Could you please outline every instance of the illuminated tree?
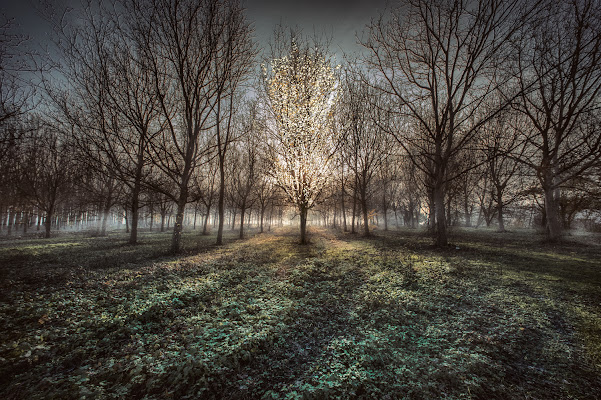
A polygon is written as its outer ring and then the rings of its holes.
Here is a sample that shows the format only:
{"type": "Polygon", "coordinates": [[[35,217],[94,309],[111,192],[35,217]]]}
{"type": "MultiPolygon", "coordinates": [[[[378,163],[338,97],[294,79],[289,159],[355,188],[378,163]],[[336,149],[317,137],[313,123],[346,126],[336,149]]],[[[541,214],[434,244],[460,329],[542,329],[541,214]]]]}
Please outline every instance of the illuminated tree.
{"type": "Polygon", "coordinates": [[[335,70],[330,61],[318,48],[307,45],[301,48],[293,38],[289,55],[271,60],[270,67],[264,67],[267,95],[274,123],[273,136],[273,173],[277,183],[284,191],[291,202],[296,206],[300,216],[301,244],[307,244],[306,233],[307,212],[316,204],[330,174],[330,165],[336,145],[336,136],[331,127],[333,111],[336,102],[338,82],[335,70]]]}

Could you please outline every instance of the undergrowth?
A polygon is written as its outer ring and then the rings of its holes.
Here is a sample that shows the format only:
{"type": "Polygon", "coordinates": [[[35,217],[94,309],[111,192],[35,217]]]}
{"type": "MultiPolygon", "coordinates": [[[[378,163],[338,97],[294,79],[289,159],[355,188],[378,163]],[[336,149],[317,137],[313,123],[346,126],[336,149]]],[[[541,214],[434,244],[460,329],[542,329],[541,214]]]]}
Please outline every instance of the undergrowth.
{"type": "Polygon", "coordinates": [[[426,237],[412,231],[381,233],[368,240],[347,234],[312,230],[312,245],[298,246],[296,232],[261,234],[239,242],[229,237],[226,247],[213,247],[214,236],[184,235],[184,255],[168,256],[169,235],[144,233],[138,246],[126,246],[122,233],[103,238],[79,236],[0,242],[0,398],[131,398],[150,399],[243,398],[252,399],[341,398],[415,399],[462,398],[504,399],[597,398],[601,390],[601,248],[572,242],[553,247],[528,234],[456,233],[454,245],[445,251],[432,249],[426,237]]]}

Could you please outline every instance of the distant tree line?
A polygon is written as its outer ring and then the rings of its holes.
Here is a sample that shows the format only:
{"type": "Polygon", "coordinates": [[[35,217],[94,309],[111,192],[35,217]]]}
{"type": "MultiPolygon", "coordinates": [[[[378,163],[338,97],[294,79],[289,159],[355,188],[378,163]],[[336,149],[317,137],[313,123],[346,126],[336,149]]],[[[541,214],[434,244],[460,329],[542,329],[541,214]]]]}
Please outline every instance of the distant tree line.
{"type": "Polygon", "coordinates": [[[172,252],[180,251],[182,230],[217,231],[217,244],[222,244],[224,229],[238,229],[241,238],[250,224],[263,231],[294,216],[300,222],[302,243],[307,243],[307,220],[368,236],[373,229],[427,228],[437,246],[447,246],[452,226],[537,227],[543,229],[549,240],[560,240],[565,231],[578,226],[593,230],[601,227],[601,3],[597,0],[550,1],[500,0],[449,1],[399,0],[368,25],[360,39],[364,51],[336,64],[326,39],[307,36],[296,29],[276,28],[271,44],[255,43],[252,26],[239,0],[117,0],[111,3],[91,1],[65,14],[54,14],[54,42],[43,55],[21,51],[26,40],[5,20],[0,27],[0,229],[7,235],[39,229],[48,238],[55,229],[91,229],[104,236],[110,227],[126,227],[131,245],[137,243],[139,228],[172,232],[172,252]]]}

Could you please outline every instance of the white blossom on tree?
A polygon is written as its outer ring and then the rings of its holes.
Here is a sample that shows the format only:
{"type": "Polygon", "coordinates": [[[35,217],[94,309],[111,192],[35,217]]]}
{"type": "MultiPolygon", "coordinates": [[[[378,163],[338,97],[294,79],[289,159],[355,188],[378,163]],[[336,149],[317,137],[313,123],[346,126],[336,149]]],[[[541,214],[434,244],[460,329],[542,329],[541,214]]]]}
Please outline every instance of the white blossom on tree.
{"type": "Polygon", "coordinates": [[[307,48],[300,49],[296,43],[292,42],[290,55],[272,60],[268,68],[264,66],[267,95],[274,122],[273,139],[273,174],[278,184],[298,210],[301,222],[301,243],[306,243],[306,222],[308,210],[314,207],[330,175],[330,165],[336,144],[336,136],[331,123],[337,96],[338,80],[336,74],[337,67],[332,67],[329,59],[317,49],[307,48]]]}

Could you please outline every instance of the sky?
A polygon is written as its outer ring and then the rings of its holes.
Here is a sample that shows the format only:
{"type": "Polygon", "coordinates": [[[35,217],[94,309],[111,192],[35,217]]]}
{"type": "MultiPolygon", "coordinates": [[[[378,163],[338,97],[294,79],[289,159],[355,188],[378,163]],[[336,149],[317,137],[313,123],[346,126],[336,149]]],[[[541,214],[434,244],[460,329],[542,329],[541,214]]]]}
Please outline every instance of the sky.
{"type": "MultiPolygon", "coordinates": [[[[266,46],[276,25],[281,22],[285,26],[299,26],[305,34],[312,34],[314,30],[318,33],[324,33],[333,37],[331,50],[339,57],[343,52],[350,53],[360,51],[360,47],[356,43],[356,33],[360,33],[373,17],[377,17],[380,11],[384,9],[388,0],[246,0],[244,3],[249,20],[253,22],[257,39],[261,47],[266,46]]],[[[32,45],[42,45],[50,39],[50,26],[37,14],[40,7],[39,0],[0,0],[0,10],[5,18],[13,19],[16,30],[30,37],[32,45]]],[[[55,0],[50,2],[65,5],[78,5],[78,0],[55,0]]]]}

